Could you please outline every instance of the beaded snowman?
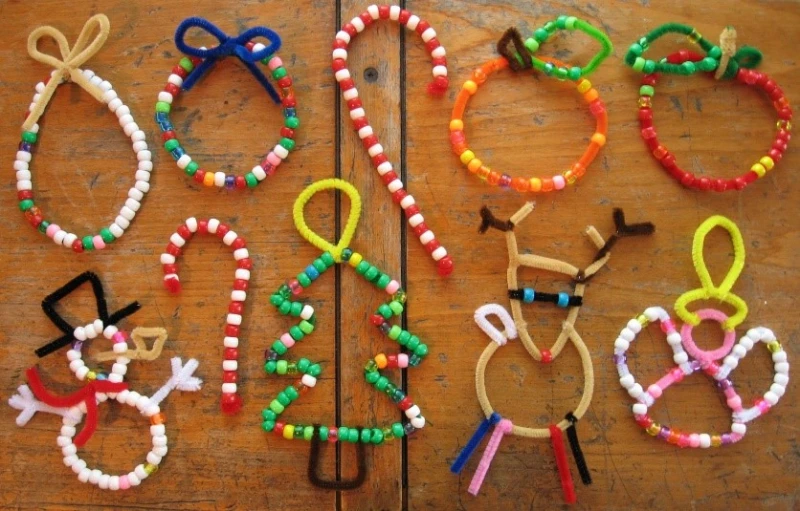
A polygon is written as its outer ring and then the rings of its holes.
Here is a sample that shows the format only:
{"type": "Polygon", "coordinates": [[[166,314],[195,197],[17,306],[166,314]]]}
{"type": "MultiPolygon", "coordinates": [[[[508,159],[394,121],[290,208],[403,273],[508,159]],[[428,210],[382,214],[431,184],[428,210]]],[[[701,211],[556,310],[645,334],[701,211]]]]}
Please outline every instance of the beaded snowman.
{"type": "Polygon", "coordinates": [[[476,310],[475,321],[492,340],[480,357],[476,370],[476,386],[480,404],[486,418],[451,466],[452,473],[460,473],[470,457],[490,428],[494,425],[495,429],[469,487],[469,493],[477,495],[493,457],[504,435],[508,434],[529,438],[551,438],[566,503],[573,503],[577,500],[567,461],[562,432],[566,432],[583,482],[591,485],[591,477],[578,442],[576,423],[586,412],[592,399],[594,379],[590,352],[574,325],[583,302],[586,285],[609,260],[611,248],[620,237],[652,234],[654,227],[649,223],[626,225],[622,211],[614,209],[615,233],[605,241],[593,226],[587,227],[586,234],[598,251],[592,263],[582,270],[566,262],[534,254],[519,253],[514,228],[533,211],[533,203],[527,203],[507,221],[496,219],[486,207],[481,210],[483,221],[480,231],[485,232],[490,226],[505,233],[509,259],[507,274],[508,291],[513,319],[505,309],[497,305],[488,305],[476,310]],[[517,335],[530,355],[538,362],[550,363],[559,355],[567,342],[571,342],[580,356],[584,379],[583,393],[576,409],[566,414],[564,419],[545,428],[532,428],[516,425],[495,412],[488,400],[484,382],[485,368],[498,348],[517,335]],[[550,349],[538,349],[529,332],[521,305],[534,302],[548,302],[570,310],[556,341],[550,349]],[[563,292],[557,294],[545,293],[529,288],[521,288],[518,283],[519,267],[529,267],[566,275],[575,282],[574,295],[563,292]],[[501,333],[486,320],[487,314],[496,314],[501,320],[505,330],[501,333]]]}
{"type": "Polygon", "coordinates": [[[20,386],[17,393],[8,400],[10,406],[21,411],[15,422],[22,428],[37,412],[45,412],[61,416],[63,424],[56,442],[62,451],[64,464],[76,474],[79,481],[114,491],[127,489],[137,486],[157,470],[162,458],[168,453],[165,418],[159,406],[172,390],[199,391],[202,381],[192,376],[199,363],[192,358],[184,366],[178,357],[172,358],[172,377],[151,397],[132,390],[123,382],[130,360],[139,358],[152,360],[159,354],[167,337],[164,329],[134,329],[131,334],[137,349],[129,349],[129,335],[115,326],[117,321],[137,310],[139,305],[135,303],[114,314],[108,314],[100,280],[95,274],[88,272],[78,276],[43,301],[43,310],[66,335],[36,351],[41,357],[72,341],[72,347],[66,352],[70,369],[80,381],[87,383],[83,388],[69,395],[61,396],[50,393],[44,386],[35,367],[29,368],[26,373],[29,384],[20,386]],[[78,448],[85,445],[97,428],[98,404],[110,400],[134,407],[149,420],[153,446],[146,456],[146,462],[138,465],[128,474],[112,475],[88,466],[87,462],[79,457],[78,448]],[[91,282],[96,298],[99,318],[84,326],[73,327],[55,311],[54,304],[86,282],[91,282]],[[111,372],[106,373],[99,369],[89,369],[83,358],[83,345],[101,336],[113,342],[112,354],[105,352],[101,358],[115,360],[111,372]],[[152,350],[146,350],[145,341],[147,337],[155,337],[156,341],[152,350]],[[86,422],[79,432],[77,427],[85,418],[86,422]]]}
{"type": "Polygon", "coordinates": [[[771,330],[761,326],[749,329],[736,343],[735,328],[744,322],[749,311],[746,302],[731,291],[744,266],[745,250],[741,232],[733,221],[718,215],[709,218],[700,225],[695,234],[692,249],[692,257],[702,287],[686,292],[675,301],[675,312],[684,322],[680,330],[663,307],[649,307],[640,315],[630,320],[615,342],[613,359],[618,371],[621,385],[637,403],[631,407],[636,421],[650,435],[680,447],[706,448],[723,446],[737,442],[744,437],[749,422],[768,412],[784,395],[789,379],[789,366],[786,353],[771,330]],[[686,433],[656,422],[648,415],[648,411],[670,386],[699,371],[703,371],[713,378],[725,396],[727,405],[732,411],[731,430],[724,433],[686,433]],[[645,390],[630,371],[627,362],[627,353],[631,344],[642,330],[651,323],[659,324],[673,352],[674,367],[663,377],[645,390]],[[745,408],[730,376],[739,363],[757,343],[763,343],[771,353],[774,375],[770,389],[749,408],[745,408]],[[721,227],[729,233],[734,249],[734,262],[720,285],[715,285],[705,264],[703,252],[706,235],[716,227],[721,227]],[[724,333],[722,346],[713,350],[699,349],[692,337],[692,329],[704,320],[717,321],[724,333]],[[706,308],[691,312],[686,308],[690,302],[715,299],[734,308],[736,312],[731,317],[716,308],[706,308]]]}

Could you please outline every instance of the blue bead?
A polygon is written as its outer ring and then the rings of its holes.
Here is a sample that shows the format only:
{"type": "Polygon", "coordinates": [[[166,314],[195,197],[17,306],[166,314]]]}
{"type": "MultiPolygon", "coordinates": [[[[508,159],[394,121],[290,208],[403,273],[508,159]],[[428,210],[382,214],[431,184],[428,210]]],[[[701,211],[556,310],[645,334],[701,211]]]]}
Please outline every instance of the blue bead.
{"type": "Polygon", "coordinates": [[[567,293],[561,292],[559,293],[558,294],[558,300],[557,305],[560,307],[565,308],[568,306],[569,302],[569,296],[567,293]]]}
{"type": "Polygon", "coordinates": [[[535,293],[534,289],[530,288],[524,288],[523,291],[523,302],[526,303],[531,303],[534,301],[535,297],[535,293]]]}
{"type": "Polygon", "coordinates": [[[292,117],[296,117],[296,108],[292,107],[288,107],[284,109],[284,116],[287,118],[292,117]]]}
{"type": "Polygon", "coordinates": [[[169,117],[167,113],[163,112],[156,112],[155,115],[155,121],[158,123],[165,123],[163,122],[169,123],[169,117]]]}
{"type": "Polygon", "coordinates": [[[103,373],[97,373],[96,378],[98,381],[102,381],[107,379],[107,376],[103,373]]]}
{"type": "Polygon", "coordinates": [[[317,279],[320,275],[319,271],[312,265],[309,265],[305,270],[306,275],[310,278],[309,279],[313,281],[317,279]]]}
{"type": "Polygon", "coordinates": [[[27,152],[31,153],[32,145],[29,143],[23,141],[19,143],[18,150],[27,152]]]}
{"type": "Polygon", "coordinates": [[[181,147],[180,146],[176,148],[170,153],[176,161],[185,154],[185,150],[181,147]]]}
{"type": "Polygon", "coordinates": [[[235,186],[235,176],[231,175],[227,175],[225,179],[225,187],[229,189],[233,189],[235,186]]]}

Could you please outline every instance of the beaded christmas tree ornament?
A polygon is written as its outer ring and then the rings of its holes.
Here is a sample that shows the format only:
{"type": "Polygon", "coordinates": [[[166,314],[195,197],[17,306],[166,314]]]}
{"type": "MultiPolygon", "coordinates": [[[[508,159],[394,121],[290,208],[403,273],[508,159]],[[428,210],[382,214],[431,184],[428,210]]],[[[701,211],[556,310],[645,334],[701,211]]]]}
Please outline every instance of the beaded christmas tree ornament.
{"type": "Polygon", "coordinates": [[[709,448],[736,443],[745,436],[747,423],[768,412],[784,395],[789,379],[789,365],[786,353],[771,330],[764,327],[751,328],[737,342],[735,329],[747,319],[748,307],[744,300],[732,292],[732,288],[744,268],[745,248],[741,232],[731,220],[721,216],[712,216],[702,223],[695,233],[692,249],[692,257],[702,287],[683,293],[676,301],[674,308],[676,313],[685,323],[679,328],[662,307],[649,307],[641,314],[630,320],[615,342],[613,359],[620,377],[620,384],[637,403],[632,407],[635,420],[650,435],[680,447],[709,448]],[[732,411],[731,431],[724,433],[689,433],[658,423],[649,416],[649,410],[666,389],[690,375],[701,371],[712,377],[725,396],[727,405],[732,411]],[[641,331],[651,324],[658,324],[673,352],[674,367],[663,377],[645,390],[627,366],[627,354],[632,343],[641,331]],[[764,343],[771,354],[774,374],[770,389],[749,408],[745,408],[729,375],[758,342],[764,343]],[[705,263],[703,254],[706,235],[717,226],[725,229],[730,235],[734,250],[734,262],[723,280],[718,286],[713,282],[705,263]],[[723,332],[723,343],[718,349],[704,350],[697,347],[691,332],[702,321],[717,321],[723,332]],[[736,312],[731,316],[715,308],[704,308],[691,313],[687,305],[698,300],[716,300],[733,308],[736,312]]]}
{"type": "MultiPolygon", "coordinates": [[[[178,357],[171,359],[173,376],[155,393],[149,396],[130,390],[128,384],[123,381],[130,361],[134,359],[150,359],[152,351],[141,345],[133,353],[128,348],[128,334],[116,327],[115,323],[138,308],[138,303],[131,304],[121,311],[109,316],[100,281],[95,274],[88,272],[80,275],[46,298],[42,305],[46,314],[60,330],[71,332],[72,346],[67,355],[70,369],[80,381],[86,381],[84,388],[65,396],[53,394],[43,385],[36,367],[27,369],[28,385],[19,386],[18,392],[9,399],[9,405],[21,412],[16,420],[17,426],[24,427],[37,412],[45,412],[61,416],[63,422],[57,442],[62,452],[64,464],[76,474],[79,481],[96,485],[101,489],[124,490],[138,485],[158,469],[159,464],[168,451],[164,416],[159,406],[172,390],[197,391],[202,382],[192,375],[199,365],[193,358],[184,365],[178,357]],[[87,462],[79,457],[77,448],[85,446],[96,430],[99,404],[110,399],[136,408],[149,420],[153,446],[146,456],[146,463],[139,464],[130,473],[119,475],[106,474],[102,470],[89,468],[87,462]],[[55,304],[86,282],[90,282],[95,293],[99,318],[83,326],[73,328],[55,309],[55,304]],[[101,335],[112,342],[114,363],[109,374],[100,369],[89,369],[83,359],[83,345],[101,335]],[[85,425],[78,431],[77,427],[85,417],[85,425]]],[[[132,336],[153,336],[166,341],[166,332],[162,329],[134,329],[132,336]]],[[[62,338],[46,346],[44,351],[51,352],[64,344],[62,338]]],[[[160,352],[161,346],[157,345],[152,349],[160,352]]]]}
{"type": "Polygon", "coordinates": [[[706,40],[694,27],[677,23],[668,23],[657,28],[632,45],[625,56],[625,62],[635,70],[644,72],[638,101],[641,135],[649,151],[668,173],[685,187],[722,192],[732,190],[741,190],[751,183],[762,177],[780,161],[791,137],[793,111],[781,88],[767,74],[753,70],[761,61],[763,56],[757,49],[746,46],[736,49],[735,41],[736,31],[729,26],[722,32],[720,47],[706,40]],[[703,72],[717,79],[735,80],[745,85],[758,87],[769,97],[777,113],[776,136],[769,151],[754,163],[746,173],[731,179],[699,177],[679,167],[673,154],[659,140],[653,122],[652,102],[659,73],[670,73],[688,76],[699,72],[703,72]],[[680,50],[659,61],[648,60],[643,57],[651,43],[667,33],[681,33],[704,51],[706,55],[686,50],[680,50]]]}
{"type": "Polygon", "coordinates": [[[224,331],[223,346],[223,360],[222,365],[223,373],[222,394],[220,404],[221,409],[225,414],[233,415],[239,412],[242,406],[242,399],[238,392],[238,376],[239,338],[252,265],[246,241],[227,225],[214,218],[199,220],[191,216],[171,236],[165,251],[160,258],[164,275],[163,281],[166,289],[175,295],[182,290],[176,262],[186,244],[196,233],[203,235],[207,234],[216,235],[227,246],[233,248],[233,256],[236,263],[235,278],[224,331]]]}
{"type": "Polygon", "coordinates": [[[436,238],[435,234],[429,229],[413,196],[407,193],[403,184],[368,121],[359,94],[347,65],[347,50],[352,39],[375,21],[382,20],[392,20],[419,34],[431,56],[433,81],[426,87],[429,95],[442,96],[448,87],[446,54],[445,49],[438,40],[436,32],[429,23],[399,6],[371,5],[365,11],[344,25],[336,35],[333,43],[332,60],[333,71],[349,110],[349,115],[366,151],[383,182],[391,194],[393,201],[401,207],[410,227],[435,262],[439,276],[447,276],[452,272],[454,265],[452,258],[436,238]]]}
{"type": "Polygon", "coordinates": [[[71,49],[65,35],[52,26],[41,26],[29,34],[27,49],[32,58],[55,69],[49,77],[36,85],[32,102],[22,127],[22,134],[14,165],[17,183],[17,194],[20,209],[29,223],[56,243],[77,253],[103,249],[122,236],[139,210],[144,196],[149,190],[150,173],[153,168],[145,134],[134,120],[130,110],[122,101],[110,83],[96,75],[93,71],[79,68],[100,50],[109,35],[110,25],[108,18],[102,14],[97,14],[86,22],[75,44],[71,49]],[[131,139],[132,147],[138,161],[134,186],[128,190],[126,202],[112,224],[100,229],[99,233],[80,237],[48,219],[34,201],[31,165],[34,148],[38,140],[40,127],[38,123],[58,87],[65,82],[76,83],[98,101],[106,105],[117,117],[125,135],[131,139]],[[54,39],[59,47],[61,58],[43,53],[38,49],[39,40],[48,37],[54,39]],[[92,38],[94,31],[99,32],[92,38]]]}
{"type": "Polygon", "coordinates": [[[560,16],[534,32],[533,36],[523,42],[517,30],[513,28],[508,29],[498,43],[497,48],[501,56],[474,70],[470,78],[463,85],[456,98],[449,127],[452,150],[468,170],[490,185],[513,189],[519,192],[539,193],[565,189],[569,185],[575,184],[584,174],[606,142],[608,124],[607,113],[597,91],[586,78],[612,52],[612,45],[605,33],[591,26],[588,22],[574,17],[560,16]],[[492,170],[468,147],[464,127],[464,113],[471,98],[493,73],[508,68],[517,71],[532,68],[563,81],[572,81],[583,97],[596,121],[595,133],[591,136],[589,145],[579,160],[568,169],[549,178],[532,178],[516,177],[492,170]],[[585,67],[569,66],[555,59],[546,57],[536,57],[535,52],[557,30],[579,30],[600,42],[602,49],[585,67]]]}
{"type": "Polygon", "coordinates": [[[527,203],[507,221],[496,219],[486,207],[481,210],[482,220],[480,231],[485,232],[491,227],[505,232],[509,261],[507,273],[508,293],[511,305],[512,315],[499,305],[492,304],[481,307],[475,312],[475,321],[492,340],[479,359],[476,370],[476,386],[479,402],[486,418],[451,466],[451,472],[459,474],[490,428],[494,426],[494,432],[467,491],[476,496],[496,451],[504,435],[514,435],[528,438],[551,438],[566,503],[575,503],[576,495],[564,448],[563,432],[567,433],[583,484],[591,484],[591,476],[578,441],[576,425],[588,408],[592,398],[594,386],[593,366],[588,348],[574,326],[583,301],[586,285],[609,260],[611,249],[619,238],[651,234],[655,228],[649,223],[626,225],[621,209],[614,210],[615,233],[605,241],[593,226],[587,227],[586,234],[598,250],[593,262],[582,270],[566,262],[530,253],[519,253],[515,233],[515,227],[533,211],[533,203],[527,203]],[[564,419],[545,428],[532,428],[516,425],[496,412],[490,404],[485,387],[485,369],[494,353],[509,340],[518,337],[534,360],[547,364],[555,360],[569,341],[580,355],[584,380],[582,396],[576,408],[566,414],[564,419]],[[561,308],[569,309],[566,321],[562,325],[562,331],[549,349],[541,349],[533,342],[521,306],[539,301],[552,303],[561,308]],[[563,292],[552,294],[518,286],[518,272],[521,267],[535,268],[568,276],[574,281],[573,295],[563,292]],[[505,331],[499,331],[486,319],[489,314],[499,316],[505,331]]]}
{"type": "Polygon", "coordinates": [[[396,385],[381,373],[385,369],[402,369],[419,366],[428,353],[428,346],[421,342],[420,338],[390,321],[394,317],[399,317],[404,310],[407,297],[399,283],[349,247],[361,213],[361,200],[357,190],[347,182],[337,179],[326,179],[314,183],[305,189],[295,201],[293,211],[294,222],[302,237],[321,250],[322,254],[295,277],[282,285],[271,297],[271,302],[281,314],[295,318],[299,321],[276,340],[267,351],[264,369],[267,374],[290,375],[299,377],[294,384],[286,387],[262,412],[263,431],[288,439],[303,439],[310,442],[312,450],[309,462],[309,477],[316,486],[332,489],[351,489],[360,485],[365,477],[365,472],[362,447],[367,444],[379,445],[397,438],[410,435],[425,426],[425,419],[418,405],[396,385]],[[298,300],[300,295],[329,269],[337,264],[350,267],[367,281],[388,295],[387,301],[378,307],[369,320],[381,333],[405,349],[396,353],[380,353],[366,363],[364,371],[365,381],[387,396],[409,420],[373,427],[336,425],[326,426],[318,423],[292,424],[279,420],[293,402],[315,385],[322,371],[321,365],[305,358],[295,361],[285,358],[286,352],[315,331],[316,317],[314,308],[298,300]],[[340,190],[349,197],[351,204],[349,216],[339,242],[334,245],[317,234],[308,227],[304,217],[304,207],[314,195],[325,190],[340,190]],[[359,444],[359,476],[353,481],[323,481],[317,474],[317,459],[320,442],[334,443],[338,441],[359,444]]]}
{"type": "Polygon", "coordinates": [[[161,131],[164,147],[176,161],[178,167],[197,182],[209,186],[231,189],[253,188],[268,177],[273,175],[279,166],[296,147],[295,132],[299,125],[296,108],[297,104],[291,78],[277,52],[281,45],[281,39],[275,32],[265,27],[253,27],[234,37],[229,36],[208,20],[193,16],[180,23],[175,33],[175,44],[185,55],[171,71],[164,89],[157,96],[155,119],[161,131]],[[179,141],[174,127],[170,119],[170,114],[174,101],[182,91],[189,91],[201,77],[211,70],[218,60],[232,56],[238,58],[265,89],[272,100],[283,107],[284,125],[280,131],[280,140],[261,162],[244,175],[236,175],[204,170],[186,151],[179,141]],[[199,28],[215,37],[220,44],[212,49],[191,47],[184,39],[190,28],[199,28]],[[267,67],[278,87],[279,93],[256,64],[260,63],[267,67]],[[269,46],[252,41],[258,37],[267,38],[269,46]]]}

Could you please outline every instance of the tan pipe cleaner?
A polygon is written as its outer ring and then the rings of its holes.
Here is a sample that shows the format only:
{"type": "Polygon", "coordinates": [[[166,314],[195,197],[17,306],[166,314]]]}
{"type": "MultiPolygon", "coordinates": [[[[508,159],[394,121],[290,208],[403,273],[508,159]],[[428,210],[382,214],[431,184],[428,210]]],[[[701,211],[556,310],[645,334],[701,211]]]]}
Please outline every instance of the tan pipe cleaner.
{"type": "MultiPolygon", "coordinates": [[[[163,328],[159,327],[136,327],[130,332],[130,336],[136,348],[127,350],[123,356],[132,360],[142,360],[153,361],[158,358],[168,337],[167,331],[163,328]],[[148,349],[147,345],[148,338],[154,340],[152,349],[148,349]]],[[[98,362],[104,362],[116,359],[120,355],[111,350],[107,351],[101,352],[93,356],[94,360],[98,362]]]]}

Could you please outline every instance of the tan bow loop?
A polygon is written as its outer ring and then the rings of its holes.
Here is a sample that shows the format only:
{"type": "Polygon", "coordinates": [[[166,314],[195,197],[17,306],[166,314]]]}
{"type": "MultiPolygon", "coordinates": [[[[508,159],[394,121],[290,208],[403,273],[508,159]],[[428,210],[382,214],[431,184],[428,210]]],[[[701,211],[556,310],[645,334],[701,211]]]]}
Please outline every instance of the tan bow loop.
{"type": "Polygon", "coordinates": [[[29,36],[27,45],[30,56],[40,62],[52,67],[56,70],[46,85],[34,107],[23,124],[23,130],[30,130],[41,116],[55,91],[56,87],[63,82],[69,80],[79,85],[99,101],[103,102],[103,91],[95,85],[81,72],[80,67],[100,50],[107,39],[110,31],[110,22],[104,14],[98,14],[88,19],[72,49],[62,32],[51,26],[41,26],[34,30],[29,36]],[[62,59],[42,52],[38,49],[38,41],[46,36],[55,40],[58,45],[62,59]],[[95,30],[99,30],[92,40],[91,37],[95,30]]]}

